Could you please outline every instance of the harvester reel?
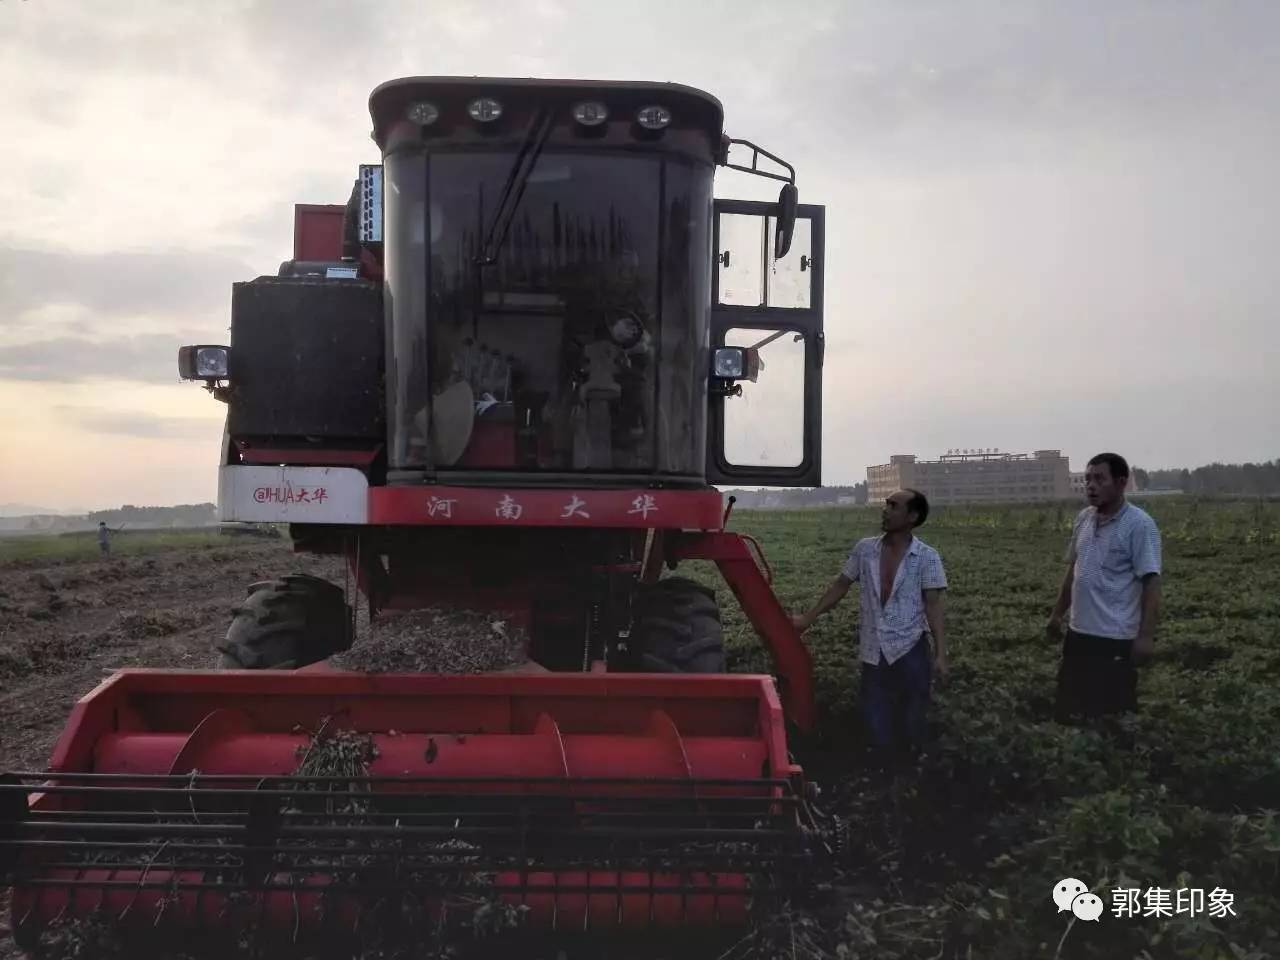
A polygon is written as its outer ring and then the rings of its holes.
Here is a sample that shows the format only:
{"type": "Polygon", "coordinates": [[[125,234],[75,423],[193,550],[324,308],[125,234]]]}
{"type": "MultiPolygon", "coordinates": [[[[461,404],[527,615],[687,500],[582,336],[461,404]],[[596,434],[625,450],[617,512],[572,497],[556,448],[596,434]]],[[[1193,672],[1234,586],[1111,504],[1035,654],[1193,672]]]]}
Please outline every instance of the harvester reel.
{"type": "Polygon", "coordinates": [[[701,673],[726,673],[721,620],[714,591],[688,578],[668,577],[642,588],[635,601],[632,627],[628,645],[636,669],[643,672],[701,673]]]}
{"type": "Polygon", "coordinates": [[[237,609],[224,641],[218,645],[221,669],[298,669],[350,648],[354,633],[354,616],[341,588],[323,579],[307,575],[292,575],[272,581],[264,581],[249,585],[246,601],[237,609]]]}

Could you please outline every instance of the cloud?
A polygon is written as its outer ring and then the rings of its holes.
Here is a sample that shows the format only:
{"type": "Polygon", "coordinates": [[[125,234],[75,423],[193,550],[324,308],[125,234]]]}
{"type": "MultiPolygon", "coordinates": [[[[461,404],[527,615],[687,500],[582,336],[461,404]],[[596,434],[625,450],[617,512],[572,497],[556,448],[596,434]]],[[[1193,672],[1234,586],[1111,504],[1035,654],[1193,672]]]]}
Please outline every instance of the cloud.
{"type": "Polygon", "coordinates": [[[177,382],[177,351],[182,344],[204,342],[209,338],[174,334],[128,335],[106,340],[86,337],[64,336],[0,347],[0,379],[70,383],[89,381],[139,381],[156,384],[177,382]]]}
{"type": "Polygon", "coordinates": [[[180,322],[193,315],[223,309],[229,313],[232,282],[252,279],[259,274],[246,263],[217,253],[191,250],[161,252],[148,250],[94,254],[78,253],[56,248],[44,250],[0,247],[0,316],[19,317],[29,310],[53,304],[77,304],[106,320],[144,316],[158,317],[180,322]]]}
{"type": "Polygon", "coordinates": [[[934,7],[915,7],[915,16],[894,18],[899,29],[914,31],[914,43],[880,45],[897,67],[900,80],[910,78],[919,102],[936,111],[969,119],[985,114],[997,120],[1034,111],[1048,124],[1068,117],[1089,122],[1101,119],[1128,121],[1140,119],[1149,127],[1157,115],[1190,117],[1233,100],[1259,97],[1258,80],[1267,78],[1271,53],[1259,40],[1280,25],[1275,4],[1245,0],[1227,11],[1215,4],[1120,2],[1088,9],[1056,3],[1007,4],[995,1],[953,8],[947,16],[934,7]],[[908,59],[924,69],[907,71],[908,59]]]}
{"type": "Polygon", "coordinates": [[[176,382],[176,351],[183,343],[228,342],[232,283],[250,280],[258,274],[242,261],[210,251],[145,251],[86,254],[71,251],[0,247],[0,377],[4,379],[69,383],[93,381],[176,382]]]}
{"type": "MultiPolygon", "coordinates": [[[[176,346],[225,340],[232,282],[270,273],[290,255],[293,203],[343,203],[358,163],[378,160],[368,134],[367,94],[381,81],[422,73],[667,80],[704,88],[724,102],[728,130],[797,164],[802,201],[827,205],[827,477],[860,479],[864,466],[902,449],[930,456],[952,445],[1061,446],[1078,456],[1121,445],[1148,463],[1270,456],[1257,445],[1276,435],[1280,382],[1265,366],[1280,351],[1279,298],[1266,253],[1280,245],[1280,131],[1273,119],[1280,92],[1280,4],[1265,0],[1094,3],[986,0],[810,0],[799,13],[769,0],[652,0],[641,7],[572,0],[515,0],[494,17],[463,0],[387,0],[352,13],[340,0],[112,1],[0,2],[0,128],[17,133],[7,140],[0,186],[0,376],[17,413],[29,406],[93,408],[96,393],[152,410],[157,420],[122,425],[145,433],[187,408],[187,385],[176,384],[176,346]],[[129,393],[141,382],[156,384],[150,400],[129,393]]],[[[54,447],[94,441],[70,416],[32,432],[29,459],[52,464],[54,447]]],[[[721,170],[716,195],[772,199],[777,185],[721,170]]],[[[201,499],[188,478],[174,469],[175,500],[201,499]]],[[[102,448],[159,446],[114,435],[102,448]]],[[[166,466],[156,460],[141,479],[158,484],[166,466]]]]}
{"type": "Polygon", "coordinates": [[[106,411],[97,409],[73,406],[59,406],[56,411],[61,418],[75,425],[78,429],[98,434],[112,434],[144,439],[176,439],[181,440],[202,439],[218,422],[205,418],[172,417],[143,412],[106,411]]]}

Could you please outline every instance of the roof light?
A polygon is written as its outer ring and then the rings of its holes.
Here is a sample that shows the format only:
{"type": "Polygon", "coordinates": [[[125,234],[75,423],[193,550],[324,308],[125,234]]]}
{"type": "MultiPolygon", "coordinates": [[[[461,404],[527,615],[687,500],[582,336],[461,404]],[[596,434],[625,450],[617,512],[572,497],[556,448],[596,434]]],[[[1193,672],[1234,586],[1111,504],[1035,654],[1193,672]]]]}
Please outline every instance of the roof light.
{"type": "Polygon", "coordinates": [[[501,117],[503,110],[502,105],[493,98],[478,98],[471,101],[467,107],[468,113],[474,121],[485,123],[495,121],[501,117]]]}
{"type": "Polygon", "coordinates": [[[650,130],[659,130],[665,128],[671,123],[672,117],[671,112],[665,107],[658,105],[652,105],[641,108],[638,112],[636,119],[641,126],[650,130]]]}
{"type": "Polygon", "coordinates": [[[575,120],[582,125],[590,127],[598,126],[606,121],[608,117],[608,111],[605,104],[595,101],[585,101],[574,105],[572,113],[575,120]]]}
{"type": "Polygon", "coordinates": [[[431,102],[420,101],[409,105],[406,114],[407,120],[422,126],[430,126],[439,119],[439,109],[431,102]]]}

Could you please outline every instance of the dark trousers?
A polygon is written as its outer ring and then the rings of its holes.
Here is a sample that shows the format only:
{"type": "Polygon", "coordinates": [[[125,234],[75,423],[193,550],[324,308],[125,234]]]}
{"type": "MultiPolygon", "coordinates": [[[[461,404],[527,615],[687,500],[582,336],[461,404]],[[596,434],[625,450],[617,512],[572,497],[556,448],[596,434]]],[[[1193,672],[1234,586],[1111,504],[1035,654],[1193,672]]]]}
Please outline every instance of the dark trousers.
{"type": "Polygon", "coordinates": [[[862,706],[872,747],[881,755],[903,747],[912,752],[922,749],[926,736],[932,665],[930,643],[923,635],[911,650],[890,665],[881,651],[879,664],[863,663],[861,689],[862,706]]]}
{"type": "Polygon", "coordinates": [[[1063,723],[1077,716],[1094,717],[1137,711],[1137,671],[1131,659],[1132,640],[1108,638],[1078,633],[1068,630],[1063,640],[1062,659],[1058,676],[1055,719],[1063,723]]]}

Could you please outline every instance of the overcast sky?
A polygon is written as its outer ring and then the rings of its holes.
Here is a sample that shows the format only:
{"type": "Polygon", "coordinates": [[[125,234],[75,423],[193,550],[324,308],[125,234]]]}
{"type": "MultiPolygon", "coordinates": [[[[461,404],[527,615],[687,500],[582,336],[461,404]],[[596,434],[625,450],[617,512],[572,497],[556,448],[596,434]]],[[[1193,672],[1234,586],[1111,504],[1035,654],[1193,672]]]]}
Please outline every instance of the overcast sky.
{"type": "MultiPolygon", "coordinates": [[[[1063,448],[1077,470],[1098,450],[1115,449],[1148,468],[1280,456],[1280,241],[1280,4],[1272,2],[899,2],[852,3],[524,2],[178,2],[0,0],[0,500],[69,509],[214,500],[222,405],[175,377],[178,344],[227,340],[231,283],[274,272],[290,254],[293,202],[344,203],[358,163],[379,161],[368,135],[367,95],[377,83],[400,75],[447,74],[658,80],[701,86],[724,101],[729,133],[754,140],[797,165],[801,201],[827,205],[828,250],[824,482],[865,480],[865,467],[902,451],[932,458],[952,447],[1063,448]]],[[[717,193],[767,200],[777,192],[748,178],[721,174],[717,193]]]]}

